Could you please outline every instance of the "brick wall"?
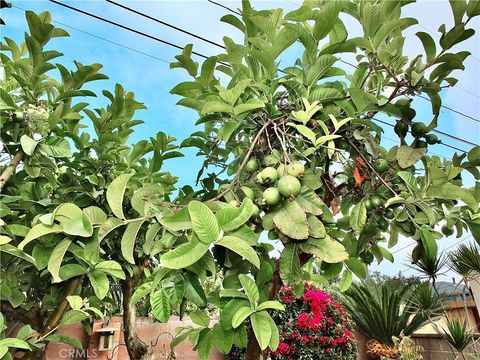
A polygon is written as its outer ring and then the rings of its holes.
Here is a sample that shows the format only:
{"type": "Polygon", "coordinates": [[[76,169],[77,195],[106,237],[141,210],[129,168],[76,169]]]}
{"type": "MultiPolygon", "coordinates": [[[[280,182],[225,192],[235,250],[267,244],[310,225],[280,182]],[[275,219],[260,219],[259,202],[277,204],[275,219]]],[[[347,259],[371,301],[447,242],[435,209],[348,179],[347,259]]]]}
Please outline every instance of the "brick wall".
{"type": "MultiPolygon", "coordinates": [[[[60,344],[50,343],[47,349],[47,360],[84,360],[88,359],[103,360],[125,360],[129,359],[124,343],[121,317],[113,317],[108,326],[119,330],[115,332],[114,341],[114,351],[98,352],[99,338],[98,329],[102,327],[103,322],[96,322],[93,326],[93,332],[90,338],[86,333],[83,325],[71,325],[61,327],[58,333],[75,337],[82,342],[84,350],[78,350],[66,344],[60,344]]],[[[170,342],[175,332],[175,328],[193,324],[186,316],[182,321],[173,316],[169,324],[161,324],[149,318],[137,318],[137,332],[139,336],[149,347],[150,354],[153,354],[155,359],[166,359],[170,351],[170,342]]],[[[424,360],[449,360],[453,359],[451,350],[446,342],[438,334],[415,334],[412,338],[425,349],[423,354],[424,360]]],[[[192,344],[186,341],[175,348],[176,359],[189,360],[198,360],[198,355],[192,348],[192,344]]],[[[365,351],[365,345],[368,340],[362,333],[357,331],[356,336],[359,353],[359,360],[368,360],[365,351]]],[[[214,349],[214,353],[210,356],[210,360],[224,360],[223,356],[214,349]]],[[[14,334],[19,327],[17,324],[10,334],[14,334]]],[[[473,348],[466,351],[473,354],[473,348]]],[[[480,354],[480,346],[478,348],[480,354]]]]}
{"type": "MultiPolygon", "coordinates": [[[[115,317],[109,320],[108,327],[112,327],[118,329],[114,334],[114,340],[113,351],[98,351],[100,334],[96,331],[101,328],[104,323],[100,322],[94,323],[92,330],[92,336],[89,338],[82,325],[78,325],[64,326],[59,329],[59,333],[72,336],[82,341],[85,350],[78,350],[65,344],[49,344],[47,351],[47,360],[84,360],[88,359],[103,360],[128,360],[129,358],[124,342],[122,327],[123,323],[121,317],[115,317]]],[[[170,321],[166,324],[162,324],[157,322],[153,322],[151,318],[137,318],[137,334],[149,347],[149,355],[153,355],[155,359],[167,359],[170,352],[170,343],[177,327],[192,325],[193,323],[186,317],[181,321],[176,317],[172,317],[170,321]]],[[[176,359],[189,360],[197,360],[198,356],[191,343],[187,340],[175,348],[175,353],[176,359]]],[[[214,349],[214,351],[210,357],[211,360],[221,360],[225,358],[214,349]]]]}

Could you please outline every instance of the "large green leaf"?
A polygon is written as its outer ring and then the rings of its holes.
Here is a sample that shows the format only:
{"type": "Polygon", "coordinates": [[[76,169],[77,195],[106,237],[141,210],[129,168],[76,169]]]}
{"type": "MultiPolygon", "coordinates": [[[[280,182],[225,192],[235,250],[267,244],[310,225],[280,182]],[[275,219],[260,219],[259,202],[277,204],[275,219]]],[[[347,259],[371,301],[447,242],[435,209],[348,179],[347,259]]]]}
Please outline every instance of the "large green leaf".
{"type": "Polygon", "coordinates": [[[105,260],[107,261],[102,261],[95,265],[95,270],[97,270],[105,273],[119,279],[125,279],[125,274],[122,269],[121,265],[115,261],[111,260],[105,260]]]}
{"type": "Polygon", "coordinates": [[[93,225],[103,224],[107,220],[107,216],[104,211],[100,208],[95,206],[90,206],[86,208],[83,211],[88,217],[93,225]]]}
{"type": "Polygon", "coordinates": [[[399,147],[397,153],[397,157],[398,163],[401,168],[407,168],[413,165],[423,157],[426,153],[426,148],[413,148],[407,145],[403,145],[399,147]]]}
{"type": "Polygon", "coordinates": [[[200,360],[208,360],[210,356],[213,344],[212,336],[212,332],[208,329],[203,329],[200,333],[199,339],[195,349],[198,353],[200,360]]]}
{"type": "Polygon", "coordinates": [[[20,139],[20,141],[22,148],[25,153],[26,154],[30,156],[33,155],[34,151],[37,146],[38,142],[33,139],[29,137],[30,136],[24,134],[20,139]]]}
{"type": "Polygon", "coordinates": [[[174,232],[178,231],[187,230],[191,228],[192,226],[189,213],[188,208],[184,208],[175,213],[175,214],[163,217],[159,222],[169,230],[174,232]]]}
{"type": "Polygon", "coordinates": [[[205,244],[209,244],[217,240],[220,234],[220,228],[218,224],[217,220],[213,212],[204,204],[198,201],[191,201],[188,206],[188,210],[190,215],[193,230],[200,242],[205,244]]]}
{"type": "Polygon", "coordinates": [[[352,210],[350,216],[350,225],[353,230],[358,233],[362,230],[365,225],[367,217],[367,211],[365,205],[363,201],[362,201],[358,203],[352,208],[352,210]]]}
{"type": "Polygon", "coordinates": [[[287,201],[277,210],[273,218],[273,221],[276,227],[285,235],[293,239],[300,240],[307,239],[309,235],[309,229],[307,224],[307,220],[306,213],[298,203],[294,201],[287,201]]]}
{"type": "Polygon", "coordinates": [[[209,245],[200,242],[196,242],[190,241],[190,242],[183,244],[172,250],[162,255],[160,259],[162,266],[172,269],[178,269],[185,268],[193,264],[199,260],[209,249],[209,245]]]}
{"type": "Polygon", "coordinates": [[[240,274],[239,276],[239,280],[242,286],[244,291],[253,307],[255,308],[257,305],[260,299],[259,291],[254,280],[248,276],[244,274],[240,274]]]}
{"type": "Polygon", "coordinates": [[[426,256],[430,259],[434,259],[437,254],[437,246],[436,241],[432,234],[430,230],[426,229],[421,229],[420,234],[421,239],[423,247],[425,251],[426,256]]]}
{"type": "Polygon", "coordinates": [[[264,301],[257,307],[257,311],[269,309],[272,309],[281,311],[285,311],[285,306],[281,303],[278,301],[264,301]]]}
{"type": "Polygon", "coordinates": [[[43,152],[48,155],[52,157],[59,157],[57,158],[66,157],[70,157],[72,154],[69,142],[65,139],[60,137],[49,137],[39,144],[38,148],[43,152]]]}
{"type": "Polygon", "coordinates": [[[27,244],[36,239],[42,236],[50,234],[63,232],[63,227],[59,225],[55,224],[50,226],[47,226],[43,224],[37,224],[29,231],[27,235],[24,239],[18,246],[18,247],[21,251],[27,244]]]}
{"type": "Polygon", "coordinates": [[[207,300],[204,290],[201,285],[197,276],[189,272],[187,272],[184,277],[185,279],[185,292],[184,297],[194,304],[201,307],[206,306],[207,300]]]}
{"type": "Polygon", "coordinates": [[[349,288],[352,283],[353,277],[352,272],[349,270],[345,270],[342,274],[342,276],[339,285],[339,289],[341,292],[345,292],[349,288]]]}
{"type": "Polygon", "coordinates": [[[152,314],[154,315],[155,319],[162,323],[167,323],[171,315],[172,310],[168,299],[166,295],[162,289],[151,294],[150,298],[150,302],[152,310],[152,314]]]}
{"type": "Polygon", "coordinates": [[[132,264],[135,264],[134,254],[134,250],[135,244],[137,240],[137,235],[141,227],[145,220],[141,219],[140,220],[136,220],[132,222],[128,223],[127,228],[126,228],[121,240],[121,249],[122,255],[126,261],[132,264]]]}
{"type": "Polygon", "coordinates": [[[125,219],[123,211],[123,200],[126,189],[127,184],[129,180],[134,174],[122,174],[113,180],[108,187],[106,194],[107,201],[113,213],[116,217],[121,219],[125,219]]]}
{"type": "Polygon", "coordinates": [[[70,345],[78,349],[83,349],[83,346],[81,341],[75,337],[62,334],[53,334],[46,337],[45,340],[55,343],[61,343],[70,345]]]}
{"type": "Polygon", "coordinates": [[[327,72],[332,65],[336,62],[337,58],[330,54],[326,54],[318,57],[315,62],[313,66],[306,72],[305,79],[304,81],[305,85],[310,86],[314,84],[321,79],[323,75],[327,72]]]}
{"type": "Polygon", "coordinates": [[[21,339],[13,338],[5,338],[0,340],[0,347],[16,348],[30,350],[30,345],[25,341],[21,339]]]}
{"type": "Polygon", "coordinates": [[[436,54],[436,49],[435,42],[431,36],[428,33],[424,32],[417,32],[416,35],[421,41],[423,45],[425,51],[426,57],[428,63],[432,63],[435,58],[436,54]]]}
{"type": "Polygon", "coordinates": [[[204,104],[201,110],[201,115],[205,115],[205,114],[218,112],[223,113],[233,114],[233,107],[227,103],[226,103],[222,101],[209,101],[204,104]]]}
{"type": "Polygon", "coordinates": [[[217,349],[219,351],[224,354],[228,354],[230,352],[233,345],[234,333],[232,330],[227,330],[223,329],[220,323],[218,323],[213,326],[212,332],[212,336],[213,344],[217,349]]]}
{"type": "Polygon", "coordinates": [[[68,325],[77,324],[86,319],[90,316],[85,312],[81,310],[68,310],[63,316],[60,322],[60,325],[68,325]]]}
{"type": "Polygon", "coordinates": [[[256,313],[255,313],[250,316],[252,327],[256,338],[261,349],[264,350],[268,347],[272,334],[272,330],[270,326],[270,315],[265,311],[261,311],[256,313]]]}
{"type": "Polygon", "coordinates": [[[241,239],[237,237],[231,236],[225,236],[220,240],[214,243],[216,244],[225,247],[241,256],[258,268],[260,267],[260,261],[257,254],[253,248],[247,243],[241,239]]]}
{"type": "Polygon", "coordinates": [[[35,266],[37,266],[37,262],[36,262],[35,258],[27,254],[15,246],[10,244],[4,244],[0,245],[0,252],[4,252],[22,259],[27,261],[28,262],[29,262],[35,266]]]}
{"type": "Polygon", "coordinates": [[[253,203],[250,199],[246,198],[242,201],[241,207],[233,209],[227,208],[220,210],[217,214],[218,222],[220,226],[224,231],[229,232],[235,230],[249,220],[252,215],[254,209],[253,207],[253,203]]]}
{"type": "Polygon", "coordinates": [[[107,277],[103,272],[94,270],[94,271],[88,273],[88,276],[90,280],[92,286],[94,290],[96,296],[101,300],[106,296],[109,290],[109,281],[107,277]]]}
{"type": "Polygon", "coordinates": [[[232,321],[232,327],[235,329],[241,325],[254,311],[254,310],[250,309],[252,308],[247,306],[245,307],[241,307],[237,310],[233,316],[232,321]]]}
{"type": "Polygon", "coordinates": [[[337,263],[346,260],[349,256],[344,246],[337,241],[334,240],[329,237],[326,237],[321,239],[315,238],[311,238],[305,243],[301,243],[300,247],[304,252],[312,254],[324,261],[330,263],[337,263]]]}
{"type": "Polygon", "coordinates": [[[112,217],[108,219],[103,223],[101,225],[98,232],[98,240],[99,242],[103,240],[103,238],[107,235],[112,231],[121,226],[127,224],[121,220],[117,218],[112,217]]]}
{"type": "Polygon", "coordinates": [[[474,195],[471,191],[464,189],[456,185],[450,183],[446,183],[446,184],[430,186],[427,190],[427,196],[434,198],[452,200],[461,200],[471,208],[475,211],[478,209],[478,203],[474,195]]]}
{"type": "Polygon", "coordinates": [[[146,282],[137,287],[132,296],[130,302],[132,304],[134,304],[147,295],[151,293],[152,289],[152,282],[146,282]]]}
{"type": "Polygon", "coordinates": [[[302,272],[300,264],[300,260],[298,254],[298,244],[294,243],[290,243],[285,246],[282,252],[280,258],[280,267],[281,275],[285,282],[289,284],[297,284],[303,280],[302,276],[302,272]]]}
{"type": "Polygon", "coordinates": [[[53,278],[53,282],[55,283],[63,281],[59,274],[60,267],[66,252],[72,241],[69,238],[64,239],[56,246],[51,254],[47,267],[53,278]]]}
{"type": "Polygon", "coordinates": [[[93,232],[93,226],[90,219],[87,214],[82,212],[81,216],[75,217],[71,219],[64,222],[63,225],[63,231],[67,234],[75,236],[88,237],[92,236],[93,232]]]}
{"type": "Polygon", "coordinates": [[[325,205],[321,199],[314,191],[304,187],[301,191],[296,197],[295,200],[301,207],[306,212],[317,216],[321,215],[323,211],[322,208],[325,205]]]}

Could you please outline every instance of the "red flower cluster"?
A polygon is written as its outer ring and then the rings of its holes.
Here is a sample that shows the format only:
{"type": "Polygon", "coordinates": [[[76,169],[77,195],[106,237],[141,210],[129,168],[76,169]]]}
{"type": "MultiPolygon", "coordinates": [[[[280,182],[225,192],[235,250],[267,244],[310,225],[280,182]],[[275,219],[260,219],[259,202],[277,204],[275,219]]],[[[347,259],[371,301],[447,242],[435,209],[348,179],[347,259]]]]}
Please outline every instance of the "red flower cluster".
{"type": "Polygon", "coordinates": [[[303,297],[297,298],[292,288],[285,286],[281,288],[279,298],[285,305],[287,311],[274,313],[274,318],[280,329],[280,344],[276,351],[271,353],[272,359],[333,359],[351,359],[356,357],[356,349],[355,340],[352,332],[353,328],[350,319],[341,305],[333,300],[333,295],[305,283],[303,297]]]}

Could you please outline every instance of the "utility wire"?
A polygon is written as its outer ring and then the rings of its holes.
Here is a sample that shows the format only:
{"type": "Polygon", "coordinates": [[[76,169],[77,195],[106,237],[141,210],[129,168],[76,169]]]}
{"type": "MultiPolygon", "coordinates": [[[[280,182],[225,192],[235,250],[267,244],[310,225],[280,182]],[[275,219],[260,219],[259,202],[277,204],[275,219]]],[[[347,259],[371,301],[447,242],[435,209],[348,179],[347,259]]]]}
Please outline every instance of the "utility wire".
{"type": "Polygon", "coordinates": [[[213,4],[223,8],[231,12],[241,16],[242,15],[241,13],[218,2],[210,0],[207,1],[213,4]]]}
{"type": "MultiPolygon", "coordinates": [[[[88,35],[98,39],[118,46],[126,49],[157,60],[167,64],[171,63],[168,61],[153,55],[124,45],[110,40],[106,38],[102,37],[86,31],[72,26],[55,20],[52,20],[52,22],[63,26],[74,30],[88,35]]],[[[27,11],[27,10],[18,6],[12,4],[12,7],[23,11],[27,11]]]]}
{"type": "MultiPolygon", "coordinates": [[[[467,114],[461,112],[446,105],[441,104],[440,106],[446,109],[450,110],[450,111],[465,117],[474,121],[480,123],[480,119],[475,118],[467,114]]],[[[420,94],[415,95],[427,101],[431,102],[430,99],[420,94]]]]}
{"type": "MultiPolygon", "coordinates": [[[[184,50],[181,46],[140,31],[132,28],[110,20],[104,18],[88,12],[55,0],[49,0],[49,1],[58,5],[83,14],[96,19],[110,24],[121,28],[162,43],[170,46],[180,50],[184,50]]],[[[209,40],[198,36],[187,31],[181,31],[190,35],[208,42],[213,43],[209,40]]],[[[167,26],[177,29],[180,29],[177,27],[157,19],[151,17],[147,15],[146,16],[164,24],[168,24],[167,26]]],[[[194,51],[191,53],[204,58],[209,58],[205,55],[194,51]]],[[[139,12],[119,4],[117,5],[120,6],[136,13],[141,13],[139,12]]],[[[464,150],[457,148],[444,144],[444,145],[455,149],[461,151],[465,152],[464,150]]],[[[118,4],[110,0],[107,1],[116,5],[118,4]]],[[[222,45],[216,44],[218,46],[223,47],[222,45]]],[[[214,4],[218,3],[212,2],[214,4]]],[[[144,54],[148,56],[150,55],[144,54]]],[[[223,65],[227,65],[226,63],[223,65]]]]}
{"type": "MultiPolygon", "coordinates": [[[[445,105],[441,104],[440,106],[453,112],[463,116],[467,118],[480,123],[480,119],[475,118],[467,114],[465,114],[459,111],[445,105]]],[[[231,12],[240,15],[242,14],[236,11],[217,2],[211,0],[207,0],[211,3],[226,9],[231,12]]],[[[355,68],[356,68],[356,66],[352,64],[342,60],[339,60],[342,62],[346,64],[355,68]]],[[[419,94],[416,96],[418,96],[430,102],[431,102],[430,99],[419,94]]],[[[294,4],[291,2],[290,2],[290,3],[294,4]]]]}
{"type": "MultiPolygon", "coordinates": [[[[154,36],[132,28],[111,20],[106,19],[102,17],[91,13],[61,2],[54,0],[48,0],[51,2],[74,11],[107,23],[126,30],[148,38],[164,44],[183,51],[184,48],[178,45],[173,43],[154,36]]],[[[202,58],[208,59],[208,56],[194,51],[191,53],[202,58]]]]}
{"type": "Polygon", "coordinates": [[[223,45],[219,44],[204,37],[200,36],[181,28],[151,16],[129,7],[111,0],[105,0],[109,3],[141,16],[156,22],[173,29],[203,41],[210,44],[221,48],[226,49],[223,45]]]}
{"type": "MultiPolygon", "coordinates": [[[[161,20],[126,6],[118,3],[112,0],[106,0],[107,2],[131,12],[161,24],[168,27],[186,34],[200,40],[216,46],[225,50],[225,46],[212,41],[204,37],[197,35],[193,33],[161,20]]],[[[439,130],[435,130],[433,131],[443,135],[451,138],[465,143],[474,146],[479,146],[474,143],[467,140],[462,139],[439,130]]],[[[208,1],[218,6],[222,5],[218,3],[210,0],[208,1]]],[[[227,7],[221,6],[228,9],[229,11],[237,13],[232,9],[227,7]]],[[[355,65],[342,61],[348,65],[355,67],[355,65]]]]}

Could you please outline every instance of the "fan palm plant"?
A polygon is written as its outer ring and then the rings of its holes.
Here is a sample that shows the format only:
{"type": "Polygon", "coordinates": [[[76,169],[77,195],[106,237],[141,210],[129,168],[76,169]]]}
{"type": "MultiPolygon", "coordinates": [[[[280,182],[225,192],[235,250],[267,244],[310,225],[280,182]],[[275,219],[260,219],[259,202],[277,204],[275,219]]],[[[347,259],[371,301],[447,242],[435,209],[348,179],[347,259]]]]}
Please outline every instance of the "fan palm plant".
{"type": "Polygon", "coordinates": [[[399,287],[389,283],[378,284],[370,283],[353,284],[344,296],[344,305],[351,315],[359,330],[368,337],[388,346],[394,346],[392,337],[408,336],[434,318],[442,314],[442,306],[441,299],[427,284],[413,285],[406,285],[399,287]]]}

